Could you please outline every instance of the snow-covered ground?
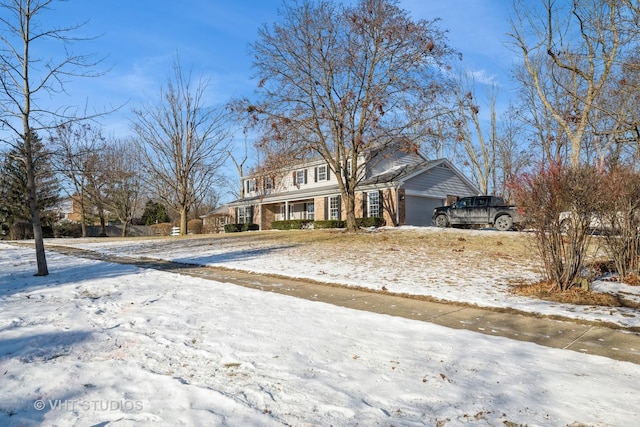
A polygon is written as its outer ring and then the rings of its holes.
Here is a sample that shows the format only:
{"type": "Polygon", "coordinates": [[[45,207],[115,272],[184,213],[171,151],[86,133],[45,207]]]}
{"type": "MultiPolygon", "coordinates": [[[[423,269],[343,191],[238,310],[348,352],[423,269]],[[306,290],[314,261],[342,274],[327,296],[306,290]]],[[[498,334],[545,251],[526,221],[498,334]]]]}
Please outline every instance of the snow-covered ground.
{"type": "MultiPolygon", "coordinates": [[[[50,276],[36,278],[33,249],[0,244],[0,425],[38,425],[299,426],[456,426],[460,425],[517,426],[631,426],[639,419],[640,365],[459,330],[453,330],[423,322],[353,310],[176,274],[48,253],[50,276]]],[[[455,270],[449,262],[423,260],[419,267],[396,254],[393,262],[386,262],[384,253],[375,253],[372,260],[357,259],[345,251],[339,264],[313,250],[244,238],[211,241],[192,239],[115,241],[56,240],[50,243],[67,244],[122,256],[153,257],[309,278],[377,288],[381,282],[395,292],[423,293],[438,297],[578,317],[638,326],[637,313],[627,310],[582,309],[512,296],[505,291],[509,278],[535,278],[535,271],[509,264],[480,266],[492,274],[479,275],[455,270]]],[[[633,298],[638,292],[622,284],[600,283],[633,298]]],[[[425,229],[414,232],[429,233],[442,231],[425,229]]]]}
{"type": "MultiPolygon", "coordinates": [[[[193,264],[222,267],[261,273],[275,273],[286,276],[377,289],[383,286],[390,292],[432,296],[439,299],[469,303],[484,307],[504,307],[546,315],[556,315],[598,322],[614,323],[626,327],[640,327],[640,313],[637,309],[584,306],[563,304],[516,296],[508,291],[509,283],[515,281],[534,282],[541,279],[538,266],[531,262],[526,264],[520,259],[503,256],[498,261],[489,259],[481,252],[477,260],[471,252],[446,249],[443,254],[431,254],[428,250],[418,253],[406,253],[403,249],[387,245],[372,245],[363,249],[349,244],[300,244],[286,240],[252,237],[250,232],[228,238],[202,239],[137,240],[55,239],[51,243],[87,249],[109,255],[170,260],[193,264]]],[[[456,236],[473,236],[500,235],[506,246],[511,238],[519,238],[518,233],[509,232],[442,229],[431,227],[384,228],[384,233],[413,233],[429,237],[436,234],[450,233],[456,236]]],[[[640,286],[632,286],[610,281],[596,281],[593,286],[596,291],[618,293],[628,300],[640,303],[640,286]]]]}

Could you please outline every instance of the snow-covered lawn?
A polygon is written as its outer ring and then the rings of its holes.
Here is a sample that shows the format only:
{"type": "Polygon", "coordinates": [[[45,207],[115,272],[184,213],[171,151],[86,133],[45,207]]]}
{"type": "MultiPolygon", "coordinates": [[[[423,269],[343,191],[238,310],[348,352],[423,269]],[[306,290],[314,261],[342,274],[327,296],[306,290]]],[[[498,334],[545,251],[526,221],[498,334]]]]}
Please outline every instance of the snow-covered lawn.
{"type": "MultiPolygon", "coordinates": [[[[0,425],[115,425],[341,426],[574,425],[605,426],[632,426],[639,419],[640,365],[447,328],[422,322],[365,312],[169,273],[48,253],[50,276],[36,278],[33,249],[0,244],[0,425]]],[[[459,268],[464,252],[451,252],[450,258],[404,253],[401,245],[385,251],[372,244],[367,258],[335,243],[310,245],[282,244],[278,239],[233,238],[111,241],[56,240],[49,243],[68,244],[123,256],[151,257],[287,275],[378,288],[383,284],[393,292],[425,293],[442,298],[603,320],[638,326],[637,313],[572,307],[515,297],[505,291],[510,279],[536,279],[535,266],[523,266],[505,255],[503,263],[478,264],[473,270],[459,268]],[[326,248],[337,246],[341,254],[339,263],[326,248]]],[[[625,285],[601,283],[597,286],[612,286],[634,298],[638,294],[625,285]]],[[[425,229],[409,230],[427,236],[443,230],[425,229]]],[[[504,233],[505,245],[512,234],[504,233]]],[[[392,243],[395,231],[388,231],[392,243]]]]}
{"type": "MultiPolygon", "coordinates": [[[[640,314],[637,309],[584,306],[549,302],[514,295],[507,290],[513,282],[535,282],[541,278],[536,256],[533,249],[523,244],[521,240],[533,237],[524,233],[472,230],[440,229],[432,227],[403,227],[398,229],[388,228],[371,235],[369,240],[319,231],[317,239],[305,240],[287,237],[288,232],[278,232],[254,234],[248,233],[212,238],[148,240],[55,239],[50,243],[77,247],[118,256],[153,258],[243,270],[260,273],[276,273],[281,275],[376,289],[386,288],[389,292],[431,296],[439,299],[471,303],[483,307],[504,307],[546,315],[557,315],[599,322],[615,323],[625,327],[640,327],[640,314]]],[[[598,291],[618,293],[628,300],[640,303],[640,287],[609,281],[596,281],[593,288],[598,291]]]]}

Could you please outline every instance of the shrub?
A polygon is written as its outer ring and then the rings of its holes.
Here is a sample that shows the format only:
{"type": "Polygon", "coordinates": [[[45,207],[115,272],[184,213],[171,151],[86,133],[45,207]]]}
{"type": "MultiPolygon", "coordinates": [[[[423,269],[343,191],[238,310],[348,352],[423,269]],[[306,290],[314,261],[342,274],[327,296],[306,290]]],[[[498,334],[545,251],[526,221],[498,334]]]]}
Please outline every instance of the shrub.
{"type": "Polygon", "coordinates": [[[242,224],[241,231],[255,231],[259,230],[259,225],[254,223],[244,223],[246,224],[242,224]]]}
{"type": "Polygon", "coordinates": [[[318,221],[314,221],[314,228],[317,229],[341,228],[345,228],[345,221],[341,220],[322,220],[318,221]]]}
{"type": "Polygon", "coordinates": [[[43,237],[46,238],[53,238],[54,236],[54,227],[50,225],[42,225],[42,229],[43,237]]]}
{"type": "Polygon", "coordinates": [[[308,228],[315,222],[312,220],[287,220],[283,221],[275,221],[271,223],[272,229],[279,230],[284,230],[301,229],[308,228]]]}
{"type": "Polygon", "coordinates": [[[380,217],[369,217],[365,218],[358,218],[356,219],[356,223],[359,228],[380,227],[381,227],[387,224],[386,223],[384,219],[380,217]]]}
{"type": "Polygon", "coordinates": [[[241,224],[229,223],[231,224],[225,224],[224,227],[224,231],[225,233],[240,232],[241,230],[241,224]]]}
{"type": "Polygon", "coordinates": [[[8,235],[10,240],[19,240],[32,239],[34,238],[33,231],[33,227],[31,222],[25,221],[18,221],[10,226],[8,235]]]}
{"type": "Polygon", "coordinates": [[[189,233],[194,234],[202,234],[203,230],[203,223],[201,219],[193,219],[187,222],[187,229],[189,233]]]}
{"type": "Polygon", "coordinates": [[[606,175],[603,181],[603,206],[598,218],[603,227],[604,234],[603,238],[605,251],[613,261],[618,273],[622,278],[637,276],[640,272],[640,175],[632,167],[619,165],[606,175]]]}
{"type": "Polygon", "coordinates": [[[535,230],[536,243],[548,281],[552,283],[561,291],[565,291],[579,284],[591,236],[591,220],[594,214],[599,211],[602,200],[602,177],[595,168],[588,166],[577,168],[566,168],[556,164],[541,167],[530,174],[523,175],[514,186],[516,198],[523,209],[529,226],[535,230]],[[569,211],[571,220],[565,235],[560,220],[560,212],[569,211]]]}
{"type": "Polygon", "coordinates": [[[259,230],[259,225],[254,223],[243,223],[245,224],[239,223],[240,224],[236,223],[237,224],[228,224],[224,225],[224,229],[225,233],[239,232],[248,231],[254,231],[259,230]]]}
{"type": "Polygon", "coordinates": [[[82,236],[82,228],[81,224],[68,221],[64,221],[54,226],[53,233],[54,237],[69,237],[78,238],[82,236]]]}

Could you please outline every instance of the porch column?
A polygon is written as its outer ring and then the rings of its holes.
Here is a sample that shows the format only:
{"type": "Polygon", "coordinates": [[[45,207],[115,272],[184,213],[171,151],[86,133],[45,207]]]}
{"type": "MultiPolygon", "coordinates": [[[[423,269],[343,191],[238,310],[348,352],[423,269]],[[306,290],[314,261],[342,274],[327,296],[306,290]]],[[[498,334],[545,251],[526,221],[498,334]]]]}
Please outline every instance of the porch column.
{"type": "Polygon", "coordinates": [[[285,220],[289,220],[290,219],[289,214],[288,201],[285,201],[285,220]]]}

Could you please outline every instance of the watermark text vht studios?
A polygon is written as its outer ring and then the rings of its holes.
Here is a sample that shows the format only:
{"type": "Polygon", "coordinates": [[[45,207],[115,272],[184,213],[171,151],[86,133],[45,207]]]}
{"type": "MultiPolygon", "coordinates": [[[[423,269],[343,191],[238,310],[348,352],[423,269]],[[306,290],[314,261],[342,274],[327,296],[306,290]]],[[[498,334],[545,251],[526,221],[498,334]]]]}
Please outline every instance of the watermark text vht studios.
{"type": "Polygon", "coordinates": [[[45,410],[56,411],[92,411],[96,412],[101,411],[140,412],[144,409],[142,401],[124,400],[92,400],[71,399],[41,400],[35,400],[33,405],[36,410],[40,411],[45,410]]]}

